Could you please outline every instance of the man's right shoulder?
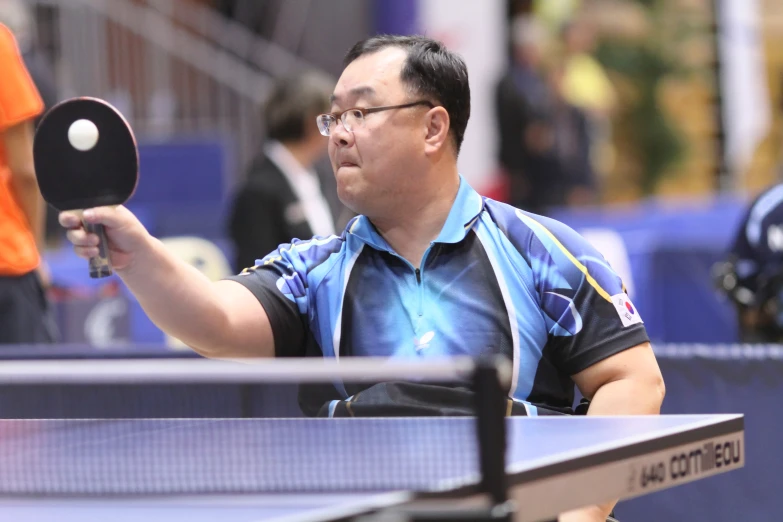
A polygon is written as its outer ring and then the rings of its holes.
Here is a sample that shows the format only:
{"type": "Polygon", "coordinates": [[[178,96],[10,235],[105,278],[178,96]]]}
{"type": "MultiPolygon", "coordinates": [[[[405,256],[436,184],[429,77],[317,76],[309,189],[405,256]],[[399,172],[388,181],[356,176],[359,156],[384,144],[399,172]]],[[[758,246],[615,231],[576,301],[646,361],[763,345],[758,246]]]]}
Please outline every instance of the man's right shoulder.
{"type": "Polygon", "coordinates": [[[264,267],[273,268],[277,267],[287,271],[293,270],[302,273],[308,273],[331,259],[344,253],[347,247],[344,236],[330,235],[332,236],[317,236],[307,240],[294,239],[289,243],[281,245],[261,259],[250,270],[264,267]]]}
{"type": "Polygon", "coordinates": [[[317,269],[321,272],[328,271],[343,260],[351,257],[363,248],[358,240],[352,240],[350,229],[359,217],[358,215],[350,220],[340,235],[316,236],[306,240],[294,239],[289,243],[282,244],[276,249],[257,261],[254,266],[245,269],[238,275],[247,275],[262,269],[269,270],[282,274],[298,273],[302,277],[310,274],[317,269]]]}

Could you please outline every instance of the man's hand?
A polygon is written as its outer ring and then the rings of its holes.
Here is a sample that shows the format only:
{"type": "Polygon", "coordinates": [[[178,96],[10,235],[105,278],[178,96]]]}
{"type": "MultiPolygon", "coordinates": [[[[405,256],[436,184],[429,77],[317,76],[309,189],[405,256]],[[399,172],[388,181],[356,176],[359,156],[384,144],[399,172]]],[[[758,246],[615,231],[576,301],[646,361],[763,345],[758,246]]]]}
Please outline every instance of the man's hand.
{"type": "MultiPolygon", "coordinates": [[[[85,210],[83,215],[84,221],[90,224],[103,224],[108,241],[108,250],[110,261],[113,267],[118,271],[126,270],[131,267],[136,256],[143,252],[149,246],[151,237],[139,220],[124,206],[115,207],[101,207],[85,210]]],[[[97,235],[86,232],[80,219],[76,212],[70,212],[66,211],[59,214],[59,223],[68,230],[66,235],[68,239],[74,246],[75,253],[80,257],[87,259],[97,256],[99,240],[97,235]]]]}

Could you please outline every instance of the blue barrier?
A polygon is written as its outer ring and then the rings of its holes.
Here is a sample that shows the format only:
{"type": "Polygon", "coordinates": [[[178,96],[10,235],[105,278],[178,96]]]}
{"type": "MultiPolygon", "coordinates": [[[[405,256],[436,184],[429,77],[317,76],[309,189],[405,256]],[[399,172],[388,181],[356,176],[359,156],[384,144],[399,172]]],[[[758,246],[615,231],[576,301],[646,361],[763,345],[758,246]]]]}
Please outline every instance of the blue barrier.
{"type": "Polygon", "coordinates": [[[783,447],[780,443],[783,421],[777,414],[778,402],[783,395],[783,346],[664,346],[656,347],[668,394],[661,412],[667,414],[704,413],[742,413],[745,417],[745,468],[627,501],[618,505],[616,512],[620,520],[644,522],[691,520],[718,522],[779,520],[783,509],[783,497],[779,491],[779,473],[783,458],[783,447]]]}
{"type": "Polygon", "coordinates": [[[143,142],[139,144],[140,177],[136,192],[128,203],[129,208],[148,217],[150,230],[155,236],[194,235],[210,238],[225,236],[224,224],[226,208],[234,175],[231,143],[224,137],[178,137],[161,142],[143,142]]]}

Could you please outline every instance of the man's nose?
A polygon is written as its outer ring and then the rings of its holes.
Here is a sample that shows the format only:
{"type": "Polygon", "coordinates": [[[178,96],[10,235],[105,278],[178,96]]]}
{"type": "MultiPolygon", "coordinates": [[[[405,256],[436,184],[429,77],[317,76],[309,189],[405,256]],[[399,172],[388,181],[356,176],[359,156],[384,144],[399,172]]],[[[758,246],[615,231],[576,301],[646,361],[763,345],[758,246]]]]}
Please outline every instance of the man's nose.
{"type": "Polygon", "coordinates": [[[334,143],[339,146],[345,146],[349,145],[351,141],[353,136],[351,132],[346,129],[341,119],[338,118],[330,132],[330,136],[334,143]]]}

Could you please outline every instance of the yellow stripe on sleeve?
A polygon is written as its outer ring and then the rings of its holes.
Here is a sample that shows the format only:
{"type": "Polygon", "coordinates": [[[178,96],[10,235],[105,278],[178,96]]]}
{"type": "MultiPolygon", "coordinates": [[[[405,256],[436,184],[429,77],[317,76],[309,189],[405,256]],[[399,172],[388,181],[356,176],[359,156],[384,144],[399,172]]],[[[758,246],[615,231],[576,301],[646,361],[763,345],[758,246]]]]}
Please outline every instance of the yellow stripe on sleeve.
{"type": "Polygon", "coordinates": [[[525,221],[528,221],[541,229],[565,255],[585,276],[589,284],[607,301],[611,303],[612,302],[610,294],[603,289],[598,283],[589,273],[586,267],[568,251],[556,237],[544,226],[540,223],[520,213],[516,214],[525,221]]]}

